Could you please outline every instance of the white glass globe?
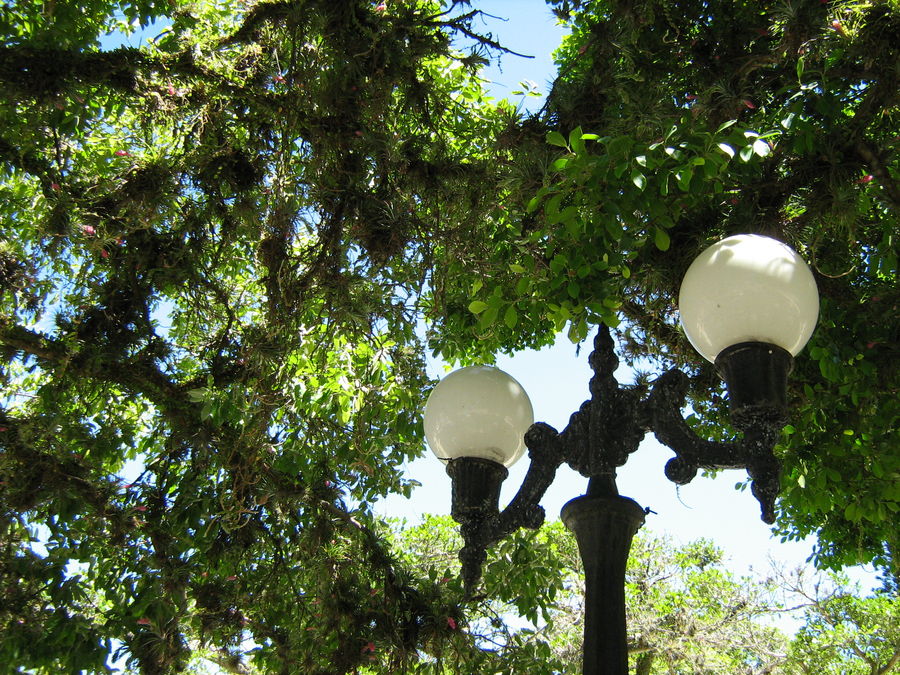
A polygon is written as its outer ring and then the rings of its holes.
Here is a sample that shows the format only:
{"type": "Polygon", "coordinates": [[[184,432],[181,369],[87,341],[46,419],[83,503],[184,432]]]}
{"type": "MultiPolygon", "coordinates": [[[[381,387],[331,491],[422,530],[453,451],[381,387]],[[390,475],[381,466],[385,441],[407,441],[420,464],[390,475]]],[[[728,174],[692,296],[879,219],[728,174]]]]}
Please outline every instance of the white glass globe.
{"type": "Polygon", "coordinates": [[[689,268],[682,282],[679,298],[679,307],[682,325],[689,340],[701,355],[713,362],[723,349],[742,342],[763,342],[777,345],[794,355],[800,352],[810,338],[818,318],[819,301],[817,289],[812,273],[801,257],[789,245],[761,235],[743,234],[725,238],[703,251],[689,268]]]}
{"type": "Polygon", "coordinates": [[[532,405],[525,391],[517,381],[502,370],[489,366],[475,366],[458,369],[441,380],[431,393],[425,407],[424,428],[428,444],[436,456],[442,459],[453,459],[461,457],[475,457],[491,460],[509,467],[524,454],[524,435],[534,419],[532,405]]]}

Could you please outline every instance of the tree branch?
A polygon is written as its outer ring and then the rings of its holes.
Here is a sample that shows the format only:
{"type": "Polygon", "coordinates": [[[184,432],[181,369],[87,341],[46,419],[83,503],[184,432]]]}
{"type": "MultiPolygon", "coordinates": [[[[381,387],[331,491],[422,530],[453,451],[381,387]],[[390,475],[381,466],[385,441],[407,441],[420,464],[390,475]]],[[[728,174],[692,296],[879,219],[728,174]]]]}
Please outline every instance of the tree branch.
{"type": "Polygon", "coordinates": [[[897,647],[889,661],[882,667],[877,670],[877,675],[885,675],[891,671],[896,665],[900,664],[900,647],[897,647]]]}
{"type": "Polygon", "coordinates": [[[20,326],[0,323],[0,344],[34,357],[53,369],[59,369],[72,375],[120,384],[129,391],[146,397],[163,411],[171,420],[182,428],[196,429],[203,425],[194,413],[195,406],[185,405],[183,388],[172,381],[140,355],[125,362],[100,358],[82,360],[64,344],[47,336],[20,326]]]}

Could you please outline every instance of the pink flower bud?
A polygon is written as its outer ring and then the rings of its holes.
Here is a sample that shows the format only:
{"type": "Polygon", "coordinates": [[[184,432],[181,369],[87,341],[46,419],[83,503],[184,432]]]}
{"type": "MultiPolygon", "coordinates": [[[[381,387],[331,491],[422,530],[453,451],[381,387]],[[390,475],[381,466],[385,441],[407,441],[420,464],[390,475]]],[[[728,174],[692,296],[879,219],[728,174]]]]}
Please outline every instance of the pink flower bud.
{"type": "Polygon", "coordinates": [[[454,618],[452,617],[447,617],[447,623],[448,627],[452,630],[456,630],[457,628],[457,624],[454,618]]]}
{"type": "Polygon", "coordinates": [[[82,233],[88,236],[92,236],[96,234],[96,231],[94,227],[90,225],[82,225],[81,227],[82,233]]]}
{"type": "Polygon", "coordinates": [[[146,618],[139,618],[136,623],[139,625],[149,626],[151,623],[150,619],[146,618]]]}
{"type": "Polygon", "coordinates": [[[114,154],[120,157],[129,156],[129,155],[128,151],[119,149],[121,150],[116,150],[114,154]]]}

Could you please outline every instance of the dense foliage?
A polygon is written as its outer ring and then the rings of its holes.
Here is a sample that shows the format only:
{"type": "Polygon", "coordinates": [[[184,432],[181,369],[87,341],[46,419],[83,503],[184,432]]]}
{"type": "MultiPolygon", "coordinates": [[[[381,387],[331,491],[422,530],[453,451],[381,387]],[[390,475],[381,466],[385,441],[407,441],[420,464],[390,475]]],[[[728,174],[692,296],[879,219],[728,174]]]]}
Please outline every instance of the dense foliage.
{"type": "MultiPolygon", "coordinates": [[[[807,673],[884,674],[900,671],[900,603],[888,592],[863,595],[841,576],[778,568],[737,578],[730,570],[721,550],[707,540],[680,545],[643,529],[634,541],[626,573],[626,594],[631,672],[642,675],[745,673],[749,675],[803,675],[807,673]]],[[[501,545],[485,571],[485,594],[470,605],[464,628],[482,648],[443,653],[440,672],[580,673],[584,584],[577,544],[558,520],[536,533],[529,533],[501,545]],[[510,619],[527,615],[527,621],[510,619]]],[[[421,525],[398,531],[398,548],[439,579],[450,580],[458,566],[454,559],[460,540],[450,517],[426,517],[421,525]]],[[[368,670],[373,673],[392,672],[375,663],[368,670]]]]}
{"type": "MultiPolygon", "coordinates": [[[[886,675],[900,670],[900,605],[887,593],[864,595],[843,576],[774,567],[765,575],[734,576],[720,549],[705,540],[679,545],[644,529],[635,539],[626,575],[630,671],[642,675],[745,673],[749,675],[804,675],[817,672],[845,675],[886,675]]],[[[449,613],[444,619],[456,636],[402,671],[421,673],[519,673],[561,675],[580,673],[584,582],[576,541],[558,520],[537,532],[522,533],[501,545],[486,567],[485,592],[467,603],[464,614],[449,613]]],[[[453,593],[458,592],[456,551],[462,542],[450,517],[425,516],[420,525],[393,524],[385,534],[404,562],[421,567],[428,578],[453,593]]],[[[230,664],[213,651],[197,648],[187,666],[187,672],[202,673],[223,669],[249,675],[266,672],[251,663],[230,664]]],[[[399,672],[384,644],[372,641],[365,646],[367,661],[358,671],[361,675],[386,675],[399,672]]]]}
{"type": "Polygon", "coordinates": [[[5,664],[51,672],[99,669],[118,650],[146,673],[177,672],[199,649],[210,648],[221,666],[239,670],[244,651],[263,672],[346,673],[377,657],[397,671],[426,654],[473,650],[472,638],[458,630],[461,592],[404,560],[372,517],[369,504],[388,493],[409,491],[402,462],[422,451],[420,408],[429,384],[422,369],[426,343],[452,361],[490,360],[496,352],[549,343],[560,328],[581,340],[594,322],[621,323],[627,356],[653,355],[695,370],[697,426],[713,434],[723,419],[711,370],[698,366],[675,327],[672,298],[680,274],[700,247],[724,234],[745,230],[777,234],[812,261],[824,298],[821,324],[792,381],[793,426],[784,434],[785,490],[778,527],[786,537],[819,532],[821,563],[873,560],[893,575],[900,460],[891,430],[897,426],[897,60],[900,8],[895,1],[759,3],[658,0],[555,3],[573,30],[559,51],[561,73],[542,113],[530,119],[485,96],[476,73],[498,45],[475,31],[477,2],[322,0],[170,2],[8,2],[0,8],[0,341],[4,394],[0,402],[0,656],[5,664]],[[139,26],[158,31],[140,50],[104,38],[139,26]]]}

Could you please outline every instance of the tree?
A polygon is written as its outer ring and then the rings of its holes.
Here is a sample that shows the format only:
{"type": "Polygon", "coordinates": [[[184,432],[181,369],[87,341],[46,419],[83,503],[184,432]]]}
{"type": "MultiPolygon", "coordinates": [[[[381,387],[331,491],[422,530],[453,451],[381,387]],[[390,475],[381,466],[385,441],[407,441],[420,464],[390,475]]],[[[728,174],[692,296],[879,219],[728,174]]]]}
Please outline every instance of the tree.
{"type": "Polygon", "coordinates": [[[791,675],[801,675],[812,672],[847,675],[883,675],[900,670],[900,604],[895,594],[883,592],[865,597],[848,590],[846,579],[839,576],[833,576],[829,584],[820,579],[812,579],[800,572],[782,578],[782,585],[792,598],[799,599],[804,608],[804,622],[792,641],[785,672],[791,675]]]}
{"type": "MultiPolygon", "coordinates": [[[[790,675],[806,673],[896,673],[900,659],[897,639],[899,602],[887,592],[864,596],[845,577],[799,570],[788,572],[774,565],[771,573],[737,577],[730,572],[722,551],[706,540],[676,546],[670,539],[642,529],[635,540],[626,573],[627,607],[632,671],[639,675],[682,673],[764,673],[790,675]],[[800,625],[791,637],[776,621],[787,614],[800,625]]],[[[489,672],[578,673],[580,668],[584,587],[584,579],[575,539],[558,520],[533,533],[522,533],[501,545],[485,566],[485,593],[468,604],[464,620],[447,617],[469,637],[468,648],[441,655],[442,661],[426,660],[411,672],[489,672]],[[547,592],[535,592],[536,582],[547,592]]],[[[396,548],[435,579],[453,586],[459,565],[455,554],[461,542],[451,518],[428,516],[418,526],[396,530],[396,548]]],[[[393,672],[372,664],[371,673],[393,672]]]]}
{"type": "Polygon", "coordinates": [[[480,256],[480,240],[469,224],[493,204],[486,188],[500,175],[490,152],[497,130],[514,120],[511,107],[488,105],[475,75],[482,58],[451,48],[453,33],[471,34],[472,13],[430,2],[374,6],[367,2],[98,3],[4,6],[0,74],[2,97],[2,217],[11,230],[2,245],[4,383],[7,387],[0,414],[2,497],[2,659],[24,668],[101,670],[116,640],[145,673],[176,672],[186,663],[192,644],[211,645],[227,659],[249,637],[256,642],[253,660],[269,672],[347,672],[367,659],[366,645],[375,640],[402,662],[406,652],[449,632],[441,589],[401,566],[375,533],[369,504],[385,494],[411,489],[400,469],[404,459],[421,452],[422,347],[416,333],[426,288],[441,285],[442,259],[480,256]],[[154,22],[160,34],[143,48],[102,49],[100,35],[154,22]]]}
{"type": "Polygon", "coordinates": [[[621,324],[629,356],[648,354],[692,368],[697,427],[713,435],[723,422],[711,369],[695,366],[672,322],[672,300],[679,273],[702,244],[736,228],[774,231],[814,260],[823,296],[823,320],[808,354],[798,359],[792,394],[794,426],[784,438],[786,477],[780,525],[785,537],[820,531],[822,565],[872,559],[895,575],[898,457],[888,436],[897,419],[895,177],[897,6],[894,2],[832,3],[570,2],[572,34],[560,50],[561,73],[544,113],[532,119],[486,97],[477,76],[480,65],[503,48],[475,31],[476,10],[463,0],[200,2],[7,3],[0,10],[0,213],[7,232],[0,242],[0,341],[5,395],[0,402],[0,499],[1,657],[18,668],[97,671],[118,646],[146,673],[176,672],[197,648],[210,648],[236,667],[246,640],[254,640],[253,662],[268,672],[348,672],[369,661],[372,645],[396,667],[468,642],[446,620],[459,615],[460,594],[400,560],[370,511],[373,500],[411,487],[399,467],[422,450],[423,341],[452,361],[490,360],[495,352],[549,343],[559,328],[582,340],[592,323],[621,324]],[[102,35],[155,25],[160,33],[141,49],[103,47],[102,35]],[[474,42],[471,51],[453,46],[454,35],[474,42]]]}

